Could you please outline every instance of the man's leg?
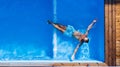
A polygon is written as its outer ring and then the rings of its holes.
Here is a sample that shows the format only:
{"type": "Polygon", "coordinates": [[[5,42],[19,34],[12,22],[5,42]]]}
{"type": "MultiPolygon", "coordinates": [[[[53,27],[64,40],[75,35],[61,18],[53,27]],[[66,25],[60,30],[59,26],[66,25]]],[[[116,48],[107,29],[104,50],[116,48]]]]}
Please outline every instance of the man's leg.
{"type": "Polygon", "coordinates": [[[48,20],[48,23],[54,26],[54,27],[62,32],[64,32],[66,30],[66,26],[65,26],[58,24],[52,22],[48,20]]]}

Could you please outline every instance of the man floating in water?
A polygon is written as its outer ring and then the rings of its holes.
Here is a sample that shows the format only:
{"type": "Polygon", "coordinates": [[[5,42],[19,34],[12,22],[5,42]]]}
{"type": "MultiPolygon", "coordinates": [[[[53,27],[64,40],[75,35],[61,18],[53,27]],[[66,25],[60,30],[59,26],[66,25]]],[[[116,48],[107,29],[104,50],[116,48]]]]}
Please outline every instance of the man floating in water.
{"type": "Polygon", "coordinates": [[[85,34],[80,33],[82,32],[77,31],[72,27],[74,26],[67,25],[69,26],[65,26],[57,23],[54,23],[48,20],[49,25],[50,24],[54,27],[59,30],[66,35],[70,37],[73,37],[77,39],[77,41],[78,39],[80,43],[78,44],[73,53],[71,57],[71,60],[74,60],[76,52],[77,52],[79,47],[85,42],[86,43],[90,42],[89,41],[88,35],[89,31],[96,22],[96,20],[93,20],[92,22],[88,27],[85,33],[85,34]]]}

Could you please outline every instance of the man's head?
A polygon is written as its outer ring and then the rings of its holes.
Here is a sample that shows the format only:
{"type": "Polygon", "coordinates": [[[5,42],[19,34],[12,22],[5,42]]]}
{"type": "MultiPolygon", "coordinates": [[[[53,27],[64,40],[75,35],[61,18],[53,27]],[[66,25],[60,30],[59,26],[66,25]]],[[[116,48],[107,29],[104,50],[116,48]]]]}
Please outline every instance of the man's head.
{"type": "Polygon", "coordinates": [[[84,40],[84,42],[88,43],[89,42],[89,38],[86,37],[82,40],[84,40]]]}

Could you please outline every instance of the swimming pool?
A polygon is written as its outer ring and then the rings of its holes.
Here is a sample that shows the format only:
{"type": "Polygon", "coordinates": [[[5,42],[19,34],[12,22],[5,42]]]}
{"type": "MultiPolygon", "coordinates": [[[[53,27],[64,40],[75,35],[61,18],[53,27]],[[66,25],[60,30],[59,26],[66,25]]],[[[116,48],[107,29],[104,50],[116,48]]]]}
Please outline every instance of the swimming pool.
{"type": "Polygon", "coordinates": [[[69,59],[78,42],[76,39],[68,37],[62,34],[62,33],[55,29],[51,26],[47,24],[47,20],[51,20],[58,23],[66,25],[71,25],[77,30],[78,30],[83,33],[86,31],[87,26],[91,23],[93,19],[97,18],[97,22],[90,31],[89,35],[87,36],[90,38],[90,42],[88,44],[84,43],[79,49],[74,60],[78,62],[83,61],[92,61],[94,62],[95,60],[99,61],[104,62],[104,0],[90,0],[92,1],[86,0],[75,0],[77,1],[71,0],[8,0],[10,1],[5,0],[1,0],[0,3],[0,61],[32,61],[30,60],[35,61],[37,60],[42,61],[48,61],[48,60],[52,61],[56,61],[60,62],[61,61],[65,61],[69,62],[69,59]]]}

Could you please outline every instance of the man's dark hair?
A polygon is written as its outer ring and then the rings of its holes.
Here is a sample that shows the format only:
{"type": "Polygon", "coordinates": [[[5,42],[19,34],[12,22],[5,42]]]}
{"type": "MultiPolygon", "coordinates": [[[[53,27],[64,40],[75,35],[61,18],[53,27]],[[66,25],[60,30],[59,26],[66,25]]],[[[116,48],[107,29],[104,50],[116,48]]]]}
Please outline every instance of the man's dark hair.
{"type": "Polygon", "coordinates": [[[89,39],[84,42],[88,43],[89,41],[89,39]]]}

